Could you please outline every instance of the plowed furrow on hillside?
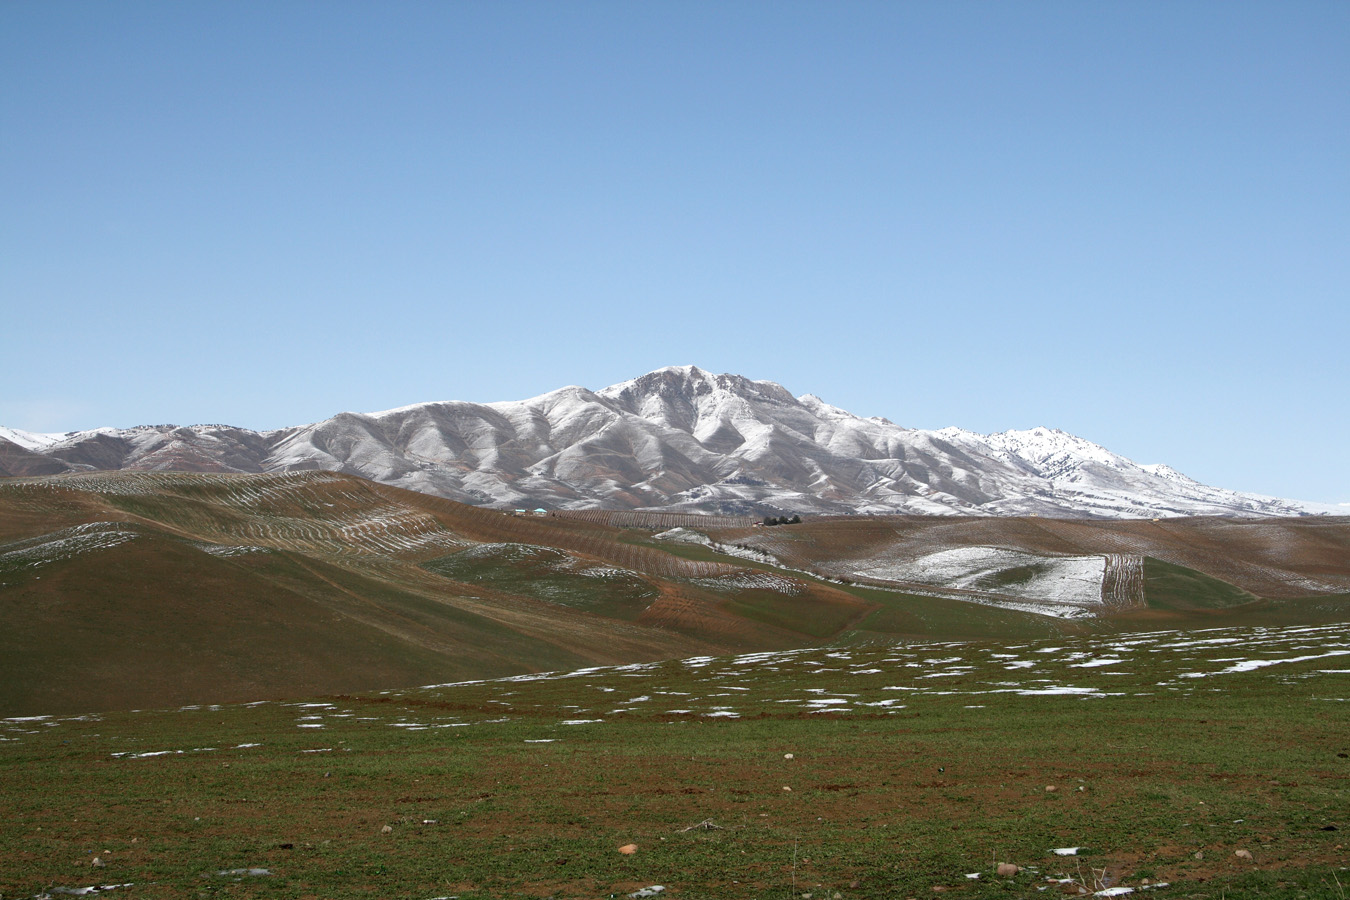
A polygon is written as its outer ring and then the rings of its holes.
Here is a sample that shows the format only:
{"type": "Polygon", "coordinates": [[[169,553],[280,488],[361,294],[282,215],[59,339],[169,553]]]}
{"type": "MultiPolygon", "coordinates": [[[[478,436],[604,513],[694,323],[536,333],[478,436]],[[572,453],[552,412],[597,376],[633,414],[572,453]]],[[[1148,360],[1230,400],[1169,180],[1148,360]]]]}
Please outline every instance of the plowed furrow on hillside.
{"type": "Polygon", "coordinates": [[[1113,610],[1125,610],[1135,608],[1142,608],[1146,606],[1143,557],[1137,555],[1107,554],[1101,592],[1104,605],[1113,610]]]}
{"type": "Polygon", "coordinates": [[[469,539],[485,543],[521,543],[565,549],[649,575],[682,578],[709,577],[734,571],[737,567],[715,562],[687,560],[659,549],[622,540],[627,535],[622,530],[562,517],[515,516],[427,497],[418,504],[432,513],[450,530],[469,539]]]}

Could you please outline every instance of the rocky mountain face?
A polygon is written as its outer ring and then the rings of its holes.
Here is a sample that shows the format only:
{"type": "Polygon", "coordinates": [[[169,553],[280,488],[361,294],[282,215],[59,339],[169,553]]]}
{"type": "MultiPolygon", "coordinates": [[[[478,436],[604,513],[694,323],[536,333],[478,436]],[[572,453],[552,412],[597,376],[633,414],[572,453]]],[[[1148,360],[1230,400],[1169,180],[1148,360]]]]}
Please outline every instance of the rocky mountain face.
{"type": "Polygon", "coordinates": [[[982,435],[956,428],[928,431],[903,428],[885,419],[858,417],[809,394],[796,398],[779,384],[688,367],[667,367],[596,392],[573,385],[524,401],[491,403],[433,402],[370,414],[343,413],[315,424],[261,433],[223,425],[149,426],[45,435],[0,428],[0,474],[14,477],[115,469],[204,472],[276,472],[327,469],[469,503],[502,507],[662,509],[735,514],[888,513],[1143,517],[1190,515],[1267,516],[1338,512],[1332,508],[1205,486],[1163,465],[1140,465],[1076,436],[1046,428],[982,435]]]}

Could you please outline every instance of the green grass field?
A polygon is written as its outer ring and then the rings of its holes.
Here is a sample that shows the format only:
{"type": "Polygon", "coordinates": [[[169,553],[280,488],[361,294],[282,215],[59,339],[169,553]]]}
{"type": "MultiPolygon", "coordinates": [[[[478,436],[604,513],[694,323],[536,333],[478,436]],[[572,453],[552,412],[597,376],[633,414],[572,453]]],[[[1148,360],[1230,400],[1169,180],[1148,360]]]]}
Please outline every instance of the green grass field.
{"type": "Polygon", "coordinates": [[[1144,561],[1145,590],[1149,605],[1154,608],[1188,610],[1229,608],[1255,602],[1259,598],[1228,583],[1200,572],[1152,558],[1147,556],[1144,561]]]}
{"type": "Polygon", "coordinates": [[[1350,886],[1350,625],[1321,625],[850,647],[674,661],[402,691],[241,705],[0,722],[0,896],[31,897],[104,885],[126,898],[620,898],[659,884],[669,898],[1008,898],[1061,896],[1123,888],[1170,898],[1340,898],[1350,886]],[[999,861],[1021,866],[1015,876],[997,876],[999,861]]]}
{"type": "Polygon", "coordinates": [[[551,548],[509,543],[484,545],[433,559],[421,564],[430,571],[465,584],[481,584],[551,603],[625,620],[634,620],[658,593],[654,586],[633,572],[582,561],[572,555],[551,548]]]}

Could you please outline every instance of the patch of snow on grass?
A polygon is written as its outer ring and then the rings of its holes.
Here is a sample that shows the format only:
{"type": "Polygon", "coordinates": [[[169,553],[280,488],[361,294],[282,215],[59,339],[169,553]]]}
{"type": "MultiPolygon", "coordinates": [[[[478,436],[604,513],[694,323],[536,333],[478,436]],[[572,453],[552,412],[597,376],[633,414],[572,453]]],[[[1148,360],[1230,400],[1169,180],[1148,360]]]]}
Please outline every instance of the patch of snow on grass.
{"type": "Polygon", "coordinates": [[[1251,671],[1275,665],[1297,663],[1330,657],[1350,655],[1350,650],[1335,650],[1320,654],[1288,658],[1245,660],[1240,661],[1231,666],[1215,672],[1203,673],[1196,672],[1184,673],[1179,677],[1196,678],[1207,677],[1211,675],[1231,674],[1251,671]]]}
{"type": "Polygon", "coordinates": [[[36,895],[35,900],[54,894],[69,896],[86,896],[115,890],[119,888],[132,887],[134,883],[125,883],[121,884],[113,884],[97,885],[78,888],[58,887],[50,888],[47,893],[36,895]]]}
{"type": "Polygon", "coordinates": [[[708,545],[712,543],[708,536],[700,532],[683,527],[677,527],[654,535],[654,539],[682,543],[708,545]]]}

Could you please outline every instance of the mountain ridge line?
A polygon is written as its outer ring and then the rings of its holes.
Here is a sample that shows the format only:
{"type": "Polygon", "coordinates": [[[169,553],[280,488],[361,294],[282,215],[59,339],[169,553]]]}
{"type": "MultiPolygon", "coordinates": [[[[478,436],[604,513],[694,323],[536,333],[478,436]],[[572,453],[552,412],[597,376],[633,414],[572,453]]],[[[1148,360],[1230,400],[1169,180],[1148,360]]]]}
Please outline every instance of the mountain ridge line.
{"type": "Polygon", "coordinates": [[[1047,427],[982,434],[955,427],[932,430],[904,428],[883,417],[859,417],[807,393],[796,397],[777,383],[681,366],[663,368],[596,391],[573,384],[520,401],[432,401],[368,413],[342,412],[320,422],[265,431],[223,425],[107,427],[56,435],[0,428],[0,477],[117,470],[260,473],[325,469],[481,506],[559,509],[645,509],[762,516],[786,514],[1065,515],[1098,518],[1147,518],[1195,515],[1266,516],[1345,514],[1342,508],[1206,486],[1163,464],[1140,465],[1093,442],[1047,427]]]}

